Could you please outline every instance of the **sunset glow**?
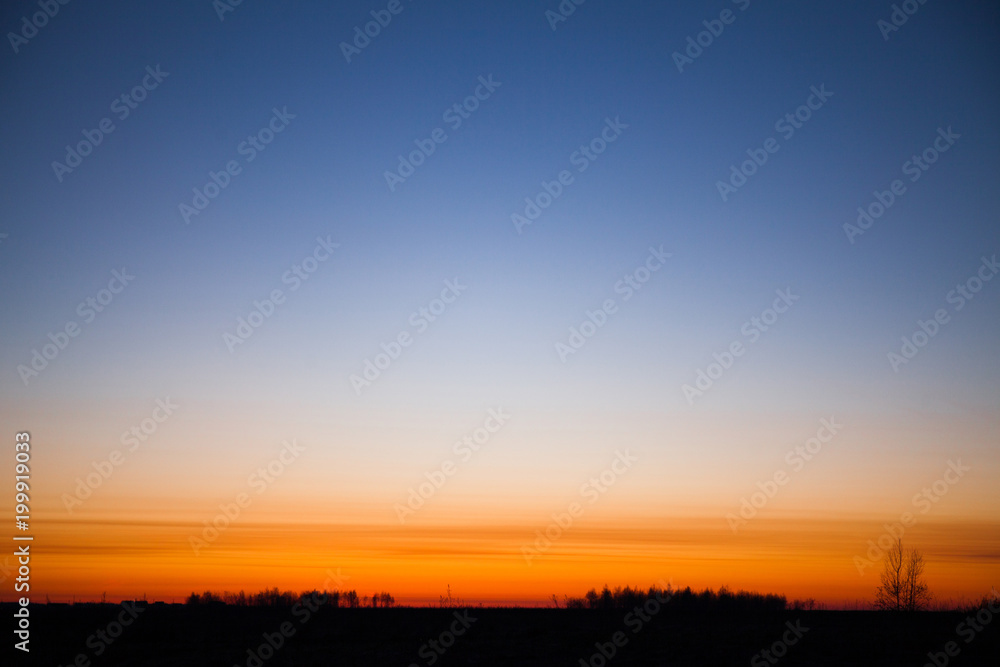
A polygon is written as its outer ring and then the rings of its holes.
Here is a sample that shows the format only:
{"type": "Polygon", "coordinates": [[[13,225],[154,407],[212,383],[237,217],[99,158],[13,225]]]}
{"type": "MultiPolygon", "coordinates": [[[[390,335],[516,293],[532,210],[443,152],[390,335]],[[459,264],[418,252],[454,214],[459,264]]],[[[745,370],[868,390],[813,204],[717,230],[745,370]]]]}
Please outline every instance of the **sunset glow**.
{"type": "MultiPolygon", "coordinates": [[[[448,595],[467,604],[553,606],[605,585],[760,591],[837,608],[870,608],[887,550],[897,538],[923,555],[934,606],[981,601],[1000,581],[1000,191],[997,8],[989,3],[926,3],[891,30],[892,3],[633,3],[319,2],[218,4],[59,3],[59,13],[6,53],[0,241],[0,412],[5,450],[0,509],[15,517],[14,434],[30,432],[31,600],[184,600],[193,592],[334,589],[392,593],[399,605],[432,606],[448,595]]],[[[0,554],[1,602],[16,602],[16,558],[0,554]]],[[[36,2],[8,10],[3,31],[19,35],[36,2]]]]}

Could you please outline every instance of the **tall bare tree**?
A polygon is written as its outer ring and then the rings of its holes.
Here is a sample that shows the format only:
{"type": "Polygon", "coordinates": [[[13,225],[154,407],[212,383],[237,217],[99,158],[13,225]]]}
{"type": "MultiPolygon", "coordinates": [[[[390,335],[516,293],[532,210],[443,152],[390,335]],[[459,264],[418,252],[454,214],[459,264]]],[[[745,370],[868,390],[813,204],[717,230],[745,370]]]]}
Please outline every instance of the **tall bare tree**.
{"type": "Polygon", "coordinates": [[[897,611],[917,611],[927,608],[931,598],[928,587],[923,577],[925,564],[922,554],[914,549],[904,549],[901,539],[897,539],[886,555],[880,584],[876,591],[875,606],[879,609],[897,611]]]}

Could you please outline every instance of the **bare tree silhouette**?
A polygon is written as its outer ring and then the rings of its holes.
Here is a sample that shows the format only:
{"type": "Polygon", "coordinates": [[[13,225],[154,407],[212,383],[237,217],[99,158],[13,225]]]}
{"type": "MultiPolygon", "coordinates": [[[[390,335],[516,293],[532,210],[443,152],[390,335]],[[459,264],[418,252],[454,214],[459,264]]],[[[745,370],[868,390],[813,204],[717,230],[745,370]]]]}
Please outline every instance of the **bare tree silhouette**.
{"type": "Polygon", "coordinates": [[[931,599],[928,587],[923,577],[925,564],[922,554],[914,549],[903,549],[902,539],[897,539],[895,543],[888,551],[881,575],[881,582],[876,591],[875,607],[882,610],[901,611],[917,611],[927,608],[931,599]]]}

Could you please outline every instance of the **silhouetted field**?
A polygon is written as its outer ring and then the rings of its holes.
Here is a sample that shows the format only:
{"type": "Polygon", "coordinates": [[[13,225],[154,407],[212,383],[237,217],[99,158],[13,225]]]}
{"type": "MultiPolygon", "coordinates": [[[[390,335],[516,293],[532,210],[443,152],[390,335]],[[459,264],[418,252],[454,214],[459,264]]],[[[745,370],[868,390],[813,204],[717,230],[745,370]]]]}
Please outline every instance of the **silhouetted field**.
{"type": "MultiPolygon", "coordinates": [[[[970,615],[958,612],[927,612],[900,615],[865,611],[803,611],[741,612],[678,610],[667,605],[644,617],[620,610],[487,608],[333,608],[245,607],[221,605],[152,605],[132,611],[115,604],[32,605],[31,661],[17,660],[18,664],[60,665],[211,666],[422,665],[602,666],[631,665],[909,665],[916,667],[929,663],[928,652],[938,654],[938,665],[999,665],[998,618],[970,637],[955,630],[970,615]],[[785,637],[796,642],[776,650],[769,661],[760,651],[773,649],[785,637]],[[948,642],[954,642],[961,653],[951,659],[943,653],[948,642]],[[120,628],[113,626],[124,614],[130,625],[120,628]]],[[[13,613],[15,605],[5,604],[3,614],[13,613]]]]}

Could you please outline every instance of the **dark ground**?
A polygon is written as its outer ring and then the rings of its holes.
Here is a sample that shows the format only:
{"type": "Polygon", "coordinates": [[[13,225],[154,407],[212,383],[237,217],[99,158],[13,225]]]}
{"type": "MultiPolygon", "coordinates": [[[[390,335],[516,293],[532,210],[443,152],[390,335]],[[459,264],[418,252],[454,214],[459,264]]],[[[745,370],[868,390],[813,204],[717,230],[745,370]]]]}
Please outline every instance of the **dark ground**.
{"type": "MultiPolygon", "coordinates": [[[[15,660],[3,664],[60,665],[106,665],[153,666],[248,665],[252,667],[332,665],[439,665],[580,666],[582,658],[594,667],[626,665],[907,665],[919,667],[929,663],[928,652],[943,652],[947,642],[954,641],[961,652],[956,657],[938,656],[938,665],[1000,665],[1000,618],[994,619],[968,643],[955,629],[968,615],[949,612],[929,612],[900,617],[874,612],[844,611],[789,611],[757,614],[679,613],[666,607],[637,629],[636,616],[626,623],[624,612],[550,609],[469,609],[472,624],[441,656],[423,645],[447,632],[463,609],[323,609],[305,618],[306,609],[150,605],[108,645],[95,635],[123,614],[121,605],[32,605],[30,657],[16,650],[15,660]],[[756,654],[781,640],[789,622],[808,629],[782,658],[773,663],[756,654]],[[285,621],[294,632],[273,655],[260,662],[247,655],[264,643],[263,633],[275,633],[285,621]],[[607,644],[619,630],[628,641],[605,664],[596,653],[596,642],[607,644]]],[[[16,606],[5,603],[2,612],[8,623],[16,606]]]]}

